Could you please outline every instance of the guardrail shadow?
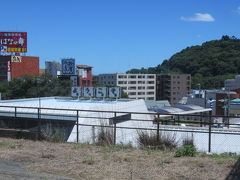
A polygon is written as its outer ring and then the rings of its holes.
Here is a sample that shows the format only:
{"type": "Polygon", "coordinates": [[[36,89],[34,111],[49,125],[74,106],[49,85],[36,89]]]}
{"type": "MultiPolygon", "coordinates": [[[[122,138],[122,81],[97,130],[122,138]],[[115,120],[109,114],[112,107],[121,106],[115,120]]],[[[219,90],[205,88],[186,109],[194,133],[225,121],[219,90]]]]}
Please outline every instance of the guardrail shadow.
{"type": "Polygon", "coordinates": [[[236,163],[234,165],[232,169],[228,175],[225,179],[226,180],[239,180],[240,178],[240,159],[238,159],[236,163]]]}

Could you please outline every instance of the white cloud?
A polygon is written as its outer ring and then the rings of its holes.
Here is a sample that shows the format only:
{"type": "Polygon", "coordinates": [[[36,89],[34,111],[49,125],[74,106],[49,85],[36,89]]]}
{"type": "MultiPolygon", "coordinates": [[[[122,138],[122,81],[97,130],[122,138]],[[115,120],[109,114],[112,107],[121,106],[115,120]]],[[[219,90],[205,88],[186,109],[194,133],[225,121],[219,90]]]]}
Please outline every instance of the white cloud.
{"type": "Polygon", "coordinates": [[[214,17],[210,14],[206,13],[195,13],[195,15],[191,17],[181,17],[181,20],[186,21],[200,21],[209,22],[213,22],[215,21],[214,17]]]}

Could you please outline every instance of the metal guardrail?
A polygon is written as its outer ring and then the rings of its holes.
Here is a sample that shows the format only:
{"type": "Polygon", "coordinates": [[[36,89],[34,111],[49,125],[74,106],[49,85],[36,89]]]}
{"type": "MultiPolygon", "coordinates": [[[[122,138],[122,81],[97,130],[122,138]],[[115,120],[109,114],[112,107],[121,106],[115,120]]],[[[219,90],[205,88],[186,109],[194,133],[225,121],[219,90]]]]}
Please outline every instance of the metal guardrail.
{"type": "Polygon", "coordinates": [[[185,115],[179,114],[161,113],[149,112],[136,112],[114,111],[89,110],[58,108],[53,108],[17,106],[0,106],[0,116],[12,118],[29,118],[36,119],[38,123],[38,133],[41,133],[41,128],[42,120],[46,119],[51,120],[66,120],[75,121],[77,132],[77,142],[79,142],[79,126],[87,126],[104,127],[113,128],[114,136],[114,144],[116,144],[116,129],[133,129],[138,130],[157,131],[157,137],[161,136],[160,135],[160,131],[174,131],[179,132],[202,133],[208,133],[208,151],[211,152],[211,138],[212,134],[223,134],[240,135],[240,124],[234,124],[229,122],[229,118],[240,118],[233,116],[212,116],[211,112],[208,114],[189,114],[185,115]],[[156,128],[147,128],[131,127],[117,126],[117,121],[114,121],[114,119],[118,119],[120,121],[118,116],[123,114],[129,114],[130,116],[134,114],[143,115],[150,115],[152,118],[152,120],[130,118],[129,121],[150,122],[156,126],[156,128]],[[112,125],[106,126],[95,124],[84,124],[79,122],[81,118],[88,119],[108,120],[111,119],[112,121],[112,125]],[[190,126],[186,127],[178,126],[182,123],[180,117],[191,117],[195,118],[197,117],[200,119],[195,122],[192,120],[188,123],[185,119],[184,123],[190,126]],[[228,121],[224,123],[214,123],[212,120],[217,117],[228,119],[228,121]],[[161,115],[168,115],[174,119],[174,121],[161,120],[161,115]],[[105,113],[109,116],[103,117],[97,116],[93,113],[105,113]],[[215,125],[220,125],[226,127],[227,129],[216,128],[212,127],[215,125]],[[232,125],[239,126],[239,128],[232,129],[231,127],[232,125]],[[164,125],[167,123],[174,124],[172,125],[164,125]],[[193,125],[200,126],[198,127],[190,127],[193,125]],[[34,112],[28,112],[32,110],[34,112]],[[51,113],[52,110],[55,113],[51,113]],[[66,114],[67,111],[70,114],[66,114]]]}

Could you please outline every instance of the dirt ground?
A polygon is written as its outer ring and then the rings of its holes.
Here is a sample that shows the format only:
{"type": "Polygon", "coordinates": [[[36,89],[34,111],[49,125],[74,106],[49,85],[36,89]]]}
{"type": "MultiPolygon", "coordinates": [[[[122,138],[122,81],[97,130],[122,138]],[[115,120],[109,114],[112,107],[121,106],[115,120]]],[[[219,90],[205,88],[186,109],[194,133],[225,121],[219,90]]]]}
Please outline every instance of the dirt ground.
{"type": "MultiPolygon", "coordinates": [[[[15,163],[25,170],[31,175],[33,174],[40,173],[46,174],[49,176],[36,176],[36,179],[62,179],[54,177],[54,175],[69,178],[84,180],[168,180],[208,180],[221,180],[228,179],[226,180],[240,179],[238,176],[238,166],[236,171],[237,158],[229,156],[225,157],[220,157],[209,156],[203,153],[199,154],[195,157],[174,157],[175,152],[160,151],[154,150],[144,150],[133,148],[128,148],[119,146],[115,147],[106,147],[82,144],[70,143],[58,143],[44,142],[25,140],[20,140],[5,138],[0,138],[0,161],[5,163],[8,162],[15,163]],[[228,175],[232,173],[232,177],[228,175]],[[233,171],[235,167],[235,173],[233,171]]],[[[3,171],[1,171],[2,165],[0,167],[0,174],[3,172],[14,172],[14,165],[12,171],[10,166],[3,171]]]]}

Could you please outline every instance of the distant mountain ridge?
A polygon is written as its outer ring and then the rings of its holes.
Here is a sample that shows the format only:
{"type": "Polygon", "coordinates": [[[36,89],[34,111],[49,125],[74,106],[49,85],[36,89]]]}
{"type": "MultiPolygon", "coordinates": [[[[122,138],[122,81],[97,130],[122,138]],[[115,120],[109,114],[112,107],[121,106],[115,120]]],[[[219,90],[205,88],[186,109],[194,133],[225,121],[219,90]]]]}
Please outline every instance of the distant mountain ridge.
{"type": "Polygon", "coordinates": [[[132,69],[126,73],[184,73],[192,75],[192,87],[195,89],[200,82],[202,88],[219,88],[224,86],[224,80],[229,78],[233,78],[235,74],[240,74],[240,39],[233,36],[232,37],[225,35],[219,40],[214,40],[206,42],[199,46],[194,46],[188,47],[177,53],[172,56],[169,60],[165,60],[160,64],[156,67],[151,67],[147,69],[144,68],[140,69],[132,69]]]}

